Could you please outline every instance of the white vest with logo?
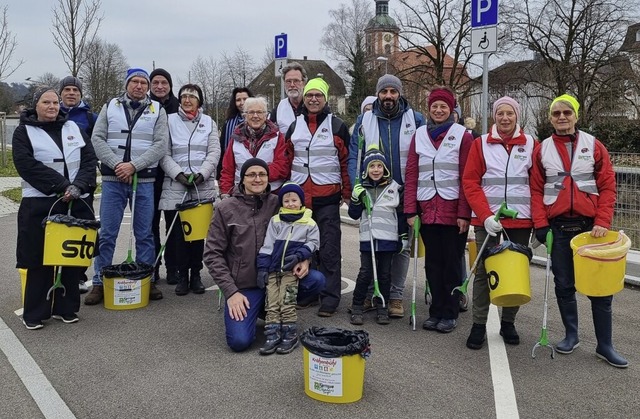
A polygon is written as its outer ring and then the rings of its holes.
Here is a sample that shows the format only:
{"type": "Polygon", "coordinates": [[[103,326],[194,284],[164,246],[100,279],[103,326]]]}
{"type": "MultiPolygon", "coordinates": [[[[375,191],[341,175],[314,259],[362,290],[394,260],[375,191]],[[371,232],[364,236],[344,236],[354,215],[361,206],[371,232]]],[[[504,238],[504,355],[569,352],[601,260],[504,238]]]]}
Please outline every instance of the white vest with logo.
{"type": "Polygon", "coordinates": [[[294,132],[292,133],[291,140],[294,146],[294,155],[290,180],[301,185],[310,177],[315,184],[322,185],[341,184],[341,170],[337,148],[335,147],[332,129],[332,114],[328,114],[324,121],[318,126],[314,135],[312,136],[302,114],[297,118],[294,132]]]}
{"type": "MultiPolygon", "coordinates": [[[[233,140],[232,150],[234,155],[236,169],[235,170],[235,180],[234,180],[236,187],[240,182],[240,171],[243,164],[249,159],[254,157],[245,146],[242,142],[233,140]]],[[[277,132],[275,132],[273,137],[263,142],[257,152],[255,157],[261,159],[268,164],[272,163],[274,160],[274,153],[279,137],[277,132]]],[[[275,191],[283,184],[284,180],[280,180],[276,181],[270,182],[271,191],[275,191]]]]}
{"type": "Polygon", "coordinates": [[[208,138],[212,130],[212,118],[202,113],[197,126],[193,132],[185,125],[193,123],[190,121],[185,121],[176,113],[168,114],[168,124],[171,140],[171,157],[181,168],[187,176],[191,173],[197,173],[204,162],[208,151],[208,138]]]}
{"type": "Polygon", "coordinates": [[[284,135],[287,133],[288,129],[293,122],[296,118],[295,114],[291,105],[288,99],[284,99],[279,102],[276,113],[277,115],[277,123],[280,132],[284,135]]]}
{"type": "MultiPolygon", "coordinates": [[[[143,154],[146,150],[152,146],[153,140],[153,133],[156,122],[159,115],[160,105],[157,101],[152,100],[150,104],[141,112],[143,112],[133,127],[131,134],[131,160],[134,160],[143,154]]],[[[113,98],[108,104],[107,113],[108,124],[107,143],[110,147],[116,156],[123,160],[127,142],[128,132],[129,128],[125,114],[126,110],[123,104],[119,102],[117,98],[113,98]]],[[[151,165],[147,168],[153,168],[157,167],[158,161],[151,165]]]]}
{"type": "Polygon", "coordinates": [[[544,140],[541,145],[541,157],[545,171],[546,177],[544,189],[544,196],[543,200],[545,205],[552,205],[556,201],[560,191],[568,187],[571,187],[569,178],[573,180],[580,191],[594,195],[599,195],[594,175],[595,165],[594,155],[595,143],[595,137],[582,131],[578,131],[577,136],[576,148],[570,156],[572,160],[571,167],[569,173],[565,169],[560,155],[557,150],[554,141],[551,137],[544,140]]]}
{"type": "Polygon", "coordinates": [[[423,126],[417,129],[415,137],[415,148],[419,158],[419,168],[417,194],[418,201],[427,201],[431,199],[437,194],[445,200],[454,200],[459,199],[460,191],[459,159],[462,140],[466,128],[458,124],[453,124],[447,132],[438,149],[436,149],[428,134],[427,127],[423,126]]]}
{"type": "MultiPolygon", "coordinates": [[[[368,190],[366,192],[369,199],[372,204],[371,220],[374,239],[381,240],[398,241],[398,227],[397,208],[400,202],[399,184],[392,180],[388,186],[384,189],[374,201],[368,190]]],[[[360,242],[368,242],[370,239],[370,231],[368,217],[363,214],[360,221],[359,238],[360,242]]]]}
{"type": "MultiPolygon", "coordinates": [[[[61,134],[63,151],[59,147],[51,137],[43,129],[29,125],[25,125],[28,137],[32,145],[34,158],[48,167],[65,177],[65,164],[67,169],[69,182],[73,182],[79,170],[81,162],[81,149],[86,145],[78,126],[73,121],[68,121],[63,124],[61,134]]],[[[46,195],[35,188],[25,181],[22,181],[22,196],[27,198],[34,197],[52,197],[57,194],[46,195]]],[[[88,196],[88,193],[81,196],[84,197],[88,196]]]]}

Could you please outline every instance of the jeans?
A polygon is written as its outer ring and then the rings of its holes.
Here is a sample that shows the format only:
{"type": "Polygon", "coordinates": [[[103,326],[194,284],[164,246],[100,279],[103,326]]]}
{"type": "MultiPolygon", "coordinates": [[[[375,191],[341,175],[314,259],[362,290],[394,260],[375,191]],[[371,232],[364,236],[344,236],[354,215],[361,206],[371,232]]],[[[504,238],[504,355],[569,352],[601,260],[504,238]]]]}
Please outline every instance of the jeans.
{"type": "Polygon", "coordinates": [[[406,249],[404,249],[400,252],[393,255],[391,270],[392,273],[391,278],[391,285],[389,298],[392,299],[403,300],[403,293],[410,262],[410,246],[406,249]]]}
{"type": "MultiPolygon", "coordinates": [[[[102,285],[101,269],[112,264],[117,239],[127,202],[131,205],[132,195],[132,187],[127,183],[108,181],[102,183],[102,196],[100,208],[100,219],[101,225],[99,241],[99,254],[94,260],[94,269],[95,273],[92,281],[94,285],[102,285]]],[[[138,183],[135,201],[135,212],[132,217],[135,240],[135,262],[153,265],[155,258],[155,246],[151,227],[154,213],[154,183],[138,183]]]]}
{"type": "Polygon", "coordinates": [[[552,271],[554,275],[555,291],[556,297],[560,299],[574,296],[576,291],[575,284],[573,258],[573,251],[570,246],[571,239],[577,235],[591,230],[592,224],[586,225],[581,229],[577,231],[562,231],[556,223],[551,219],[551,226],[553,237],[552,251],[551,253],[552,271]]]}
{"type": "Polygon", "coordinates": [[[224,316],[225,330],[227,345],[235,352],[241,352],[249,348],[255,339],[256,333],[256,325],[259,314],[263,312],[265,300],[265,289],[255,288],[238,291],[248,299],[250,307],[247,311],[247,315],[242,321],[238,321],[231,319],[228,308],[224,310],[224,316]]]}

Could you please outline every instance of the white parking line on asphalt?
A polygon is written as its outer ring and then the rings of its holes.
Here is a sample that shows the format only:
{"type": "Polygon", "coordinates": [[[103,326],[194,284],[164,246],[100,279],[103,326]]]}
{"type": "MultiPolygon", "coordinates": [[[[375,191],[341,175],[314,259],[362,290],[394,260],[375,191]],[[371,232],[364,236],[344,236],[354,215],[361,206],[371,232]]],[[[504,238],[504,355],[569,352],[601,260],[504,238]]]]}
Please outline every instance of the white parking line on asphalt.
{"type": "Polygon", "coordinates": [[[489,351],[492,380],[493,384],[496,415],[496,419],[514,419],[519,418],[519,414],[508,359],[504,342],[502,338],[499,334],[500,328],[500,321],[497,307],[491,304],[489,312],[487,324],[487,339],[489,351]]]}
{"type": "Polygon", "coordinates": [[[0,317],[0,349],[5,355],[9,362],[31,396],[36,403],[45,418],[68,419],[75,419],[74,415],[43,373],[29,353],[5,322],[0,317]]]}

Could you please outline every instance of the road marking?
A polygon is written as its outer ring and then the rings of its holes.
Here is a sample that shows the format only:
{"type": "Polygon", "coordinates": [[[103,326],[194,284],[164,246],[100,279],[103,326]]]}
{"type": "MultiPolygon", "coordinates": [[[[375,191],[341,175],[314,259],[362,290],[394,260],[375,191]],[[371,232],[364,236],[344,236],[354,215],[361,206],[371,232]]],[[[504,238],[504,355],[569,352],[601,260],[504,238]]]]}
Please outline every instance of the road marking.
{"type": "Polygon", "coordinates": [[[487,326],[487,336],[493,385],[496,414],[497,419],[509,418],[510,419],[519,418],[518,409],[508,359],[504,342],[502,338],[499,334],[500,328],[500,321],[497,307],[491,304],[489,312],[487,326]]]}
{"type": "Polygon", "coordinates": [[[31,396],[36,403],[45,418],[67,419],[75,419],[75,416],[40,369],[35,361],[13,332],[0,317],[0,348],[5,355],[9,362],[31,396]]]}

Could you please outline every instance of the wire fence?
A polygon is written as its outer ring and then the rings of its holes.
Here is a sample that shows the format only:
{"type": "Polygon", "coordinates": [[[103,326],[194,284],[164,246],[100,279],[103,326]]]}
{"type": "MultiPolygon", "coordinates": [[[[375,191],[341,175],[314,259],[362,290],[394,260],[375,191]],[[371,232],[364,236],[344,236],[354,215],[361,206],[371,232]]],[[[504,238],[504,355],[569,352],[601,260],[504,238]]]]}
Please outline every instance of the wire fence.
{"type": "Polygon", "coordinates": [[[610,155],[616,173],[617,191],[617,198],[612,229],[617,230],[624,230],[631,240],[633,249],[640,250],[640,154],[634,153],[618,153],[612,152],[610,155]]]}

